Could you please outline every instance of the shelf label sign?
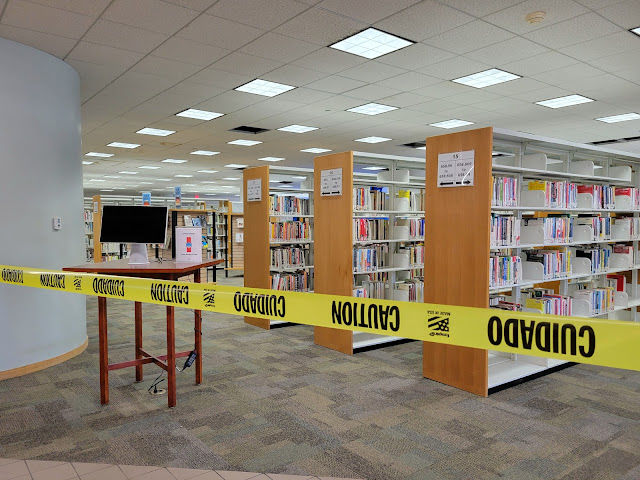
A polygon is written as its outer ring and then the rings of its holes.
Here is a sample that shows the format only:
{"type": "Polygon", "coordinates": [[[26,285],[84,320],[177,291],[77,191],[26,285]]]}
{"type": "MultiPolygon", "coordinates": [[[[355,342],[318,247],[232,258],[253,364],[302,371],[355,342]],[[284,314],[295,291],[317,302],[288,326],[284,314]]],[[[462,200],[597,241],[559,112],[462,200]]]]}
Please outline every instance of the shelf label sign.
{"type": "Polygon", "coordinates": [[[438,170],[437,187],[449,187],[470,186],[474,186],[474,172],[475,150],[464,151],[451,153],[443,153],[438,155],[438,170]]]}
{"type": "Polygon", "coordinates": [[[342,182],[343,178],[342,171],[342,167],[337,169],[321,170],[321,196],[342,196],[342,182]]]}
{"type": "Polygon", "coordinates": [[[261,185],[261,179],[252,179],[247,181],[247,201],[250,202],[261,201],[262,199],[261,190],[262,192],[261,185]]]}
{"type": "Polygon", "coordinates": [[[143,192],[142,195],[142,202],[143,206],[150,206],[151,204],[151,193],[149,192],[143,192]]]}

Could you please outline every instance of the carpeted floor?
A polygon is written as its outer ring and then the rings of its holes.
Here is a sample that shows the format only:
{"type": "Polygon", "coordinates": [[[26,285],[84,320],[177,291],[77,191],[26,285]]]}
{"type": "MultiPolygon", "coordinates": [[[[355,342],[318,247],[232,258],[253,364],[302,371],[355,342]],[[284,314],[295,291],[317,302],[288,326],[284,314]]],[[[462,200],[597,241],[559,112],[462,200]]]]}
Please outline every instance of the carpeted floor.
{"type": "MultiPolygon", "coordinates": [[[[168,410],[165,396],[150,396],[146,391],[160,369],[146,365],[144,382],[134,383],[134,369],[110,372],[111,404],[102,408],[98,398],[97,300],[87,299],[89,346],[86,352],[65,363],[31,375],[0,382],[0,457],[11,458],[268,472],[288,474],[365,478],[369,480],[492,479],[536,480],[547,479],[616,479],[635,480],[640,478],[640,373],[589,366],[577,366],[495,394],[485,399],[421,378],[421,343],[415,342],[350,356],[313,345],[312,327],[297,326],[267,331],[245,325],[240,317],[204,313],[204,385],[194,386],[192,368],[178,374],[178,406],[168,410]]],[[[109,300],[110,362],[133,358],[133,303],[109,300]]],[[[164,307],[144,305],[145,346],[153,352],[165,352],[164,307]]],[[[177,348],[186,351],[193,343],[192,311],[176,309],[177,348]]],[[[220,282],[241,284],[241,277],[220,282]]]]}

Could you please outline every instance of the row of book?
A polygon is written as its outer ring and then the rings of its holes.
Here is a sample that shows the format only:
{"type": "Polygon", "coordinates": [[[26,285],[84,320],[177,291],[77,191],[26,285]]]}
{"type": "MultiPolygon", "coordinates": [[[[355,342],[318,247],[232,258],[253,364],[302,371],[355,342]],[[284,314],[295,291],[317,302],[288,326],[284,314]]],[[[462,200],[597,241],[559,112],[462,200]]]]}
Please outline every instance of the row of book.
{"type": "Polygon", "coordinates": [[[275,242],[280,241],[284,241],[303,240],[307,241],[311,239],[311,225],[307,218],[299,221],[275,222],[270,223],[270,239],[275,242]]]}
{"type": "Polygon", "coordinates": [[[310,215],[310,206],[309,199],[301,198],[289,195],[269,195],[269,212],[274,215],[286,215],[291,214],[293,217],[295,214],[302,215],[310,215]]]}
{"type": "Polygon", "coordinates": [[[492,215],[491,217],[490,234],[490,243],[491,247],[516,245],[520,245],[520,221],[517,217],[511,216],[492,215]]]}
{"type": "Polygon", "coordinates": [[[522,262],[520,256],[490,255],[490,287],[498,287],[509,286],[523,282],[522,281],[522,262]]]}
{"type": "Polygon", "coordinates": [[[628,233],[630,240],[635,240],[640,238],[640,217],[617,217],[613,219],[613,224],[617,227],[621,227],[620,230],[628,233]]]}
{"type": "Polygon", "coordinates": [[[568,276],[572,273],[572,258],[571,249],[566,248],[561,248],[542,250],[542,249],[526,251],[527,262],[537,262],[542,265],[543,279],[546,280],[568,276]]]}
{"type": "Polygon", "coordinates": [[[353,218],[353,239],[356,241],[381,240],[385,240],[390,238],[390,228],[388,219],[360,218],[353,218]]]}
{"type": "Polygon", "coordinates": [[[353,209],[358,211],[381,210],[389,210],[389,198],[388,189],[384,187],[358,187],[353,189],[353,209]]]}
{"type": "Polygon", "coordinates": [[[292,268],[303,267],[308,264],[308,250],[296,247],[279,247],[270,249],[270,264],[272,268],[292,268]]]}
{"type": "Polygon", "coordinates": [[[542,296],[534,298],[527,298],[525,302],[526,307],[538,310],[542,313],[546,314],[566,316],[572,316],[573,310],[573,297],[565,296],[554,294],[546,294],[542,296]]]}
{"type": "Polygon", "coordinates": [[[612,250],[608,245],[604,247],[598,248],[576,249],[576,257],[586,258],[590,260],[591,264],[591,273],[601,273],[606,271],[609,267],[612,250]]]}
{"type": "Polygon", "coordinates": [[[424,245],[412,245],[399,249],[399,253],[403,253],[408,254],[409,258],[409,266],[420,267],[424,266],[425,260],[425,249],[424,245]]]}
{"type": "Polygon", "coordinates": [[[424,240],[425,236],[425,218],[408,218],[406,219],[398,219],[395,223],[399,226],[407,226],[409,229],[409,240],[424,240]]]}
{"type": "Polygon", "coordinates": [[[538,190],[543,191],[545,195],[545,207],[570,208],[577,208],[578,204],[578,199],[577,194],[581,193],[576,183],[561,181],[541,181],[533,180],[525,183],[524,188],[531,191],[538,190]]]}
{"type": "Polygon", "coordinates": [[[539,218],[527,218],[522,220],[526,227],[539,226],[543,228],[544,232],[544,243],[546,244],[569,243],[573,241],[573,235],[574,217],[567,215],[558,215],[552,214],[547,217],[539,218]]]}
{"type": "Polygon", "coordinates": [[[402,283],[399,284],[395,287],[399,290],[404,290],[408,291],[408,298],[410,302],[424,302],[424,284],[423,280],[417,279],[409,279],[411,280],[406,280],[402,283]]]}
{"type": "Polygon", "coordinates": [[[409,211],[424,211],[423,199],[423,195],[421,193],[410,190],[400,190],[398,193],[398,198],[407,198],[409,201],[409,211]]]}
{"type": "Polygon", "coordinates": [[[353,289],[353,297],[364,298],[386,299],[386,289],[389,285],[385,282],[377,281],[363,281],[362,285],[353,289]]]}
{"type": "Polygon", "coordinates": [[[606,313],[612,310],[614,306],[614,288],[607,286],[609,287],[597,288],[588,288],[576,290],[573,294],[573,298],[577,300],[582,300],[587,302],[589,311],[589,315],[594,315],[606,313]]]}
{"type": "Polygon", "coordinates": [[[616,198],[624,196],[628,196],[629,198],[628,203],[632,209],[640,210],[640,193],[637,188],[633,187],[623,187],[625,188],[615,187],[615,196],[616,198]]]}
{"type": "Polygon", "coordinates": [[[592,194],[592,203],[591,208],[600,209],[615,209],[615,202],[616,190],[614,186],[602,185],[580,185],[578,188],[578,194],[592,194]]]}
{"type": "Polygon", "coordinates": [[[379,245],[362,248],[354,248],[353,253],[353,269],[358,272],[363,271],[374,271],[380,268],[384,268],[388,266],[389,248],[389,244],[381,244],[379,245]]]}
{"type": "Polygon", "coordinates": [[[492,206],[496,206],[513,207],[518,205],[518,200],[517,196],[518,192],[518,179],[510,177],[492,177],[492,206]]]}
{"type": "Polygon", "coordinates": [[[299,271],[301,272],[289,273],[272,273],[270,277],[271,290],[292,291],[309,291],[311,288],[312,274],[307,271],[299,271]]]}

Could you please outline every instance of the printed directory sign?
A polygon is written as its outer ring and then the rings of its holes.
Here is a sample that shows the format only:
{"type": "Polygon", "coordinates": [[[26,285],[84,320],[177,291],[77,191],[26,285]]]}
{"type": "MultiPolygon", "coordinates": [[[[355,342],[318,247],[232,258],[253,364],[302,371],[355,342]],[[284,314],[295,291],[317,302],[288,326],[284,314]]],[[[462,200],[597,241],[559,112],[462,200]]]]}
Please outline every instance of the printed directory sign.
{"type": "Polygon", "coordinates": [[[470,186],[474,186],[474,173],[475,151],[471,150],[460,152],[438,154],[438,170],[437,187],[449,187],[470,186]]]}

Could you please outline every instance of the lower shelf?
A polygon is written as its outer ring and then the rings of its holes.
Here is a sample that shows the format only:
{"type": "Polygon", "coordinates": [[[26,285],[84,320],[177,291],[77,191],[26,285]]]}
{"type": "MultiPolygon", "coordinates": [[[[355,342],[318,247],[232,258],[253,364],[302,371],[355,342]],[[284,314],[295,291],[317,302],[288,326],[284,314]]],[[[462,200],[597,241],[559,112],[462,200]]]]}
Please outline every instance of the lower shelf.
{"type": "Polygon", "coordinates": [[[387,344],[392,342],[405,341],[406,339],[399,337],[394,337],[361,332],[353,332],[353,348],[354,352],[361,350],[365,348],[369,348],[374,346],[387,344]]]}
{"type": "Polygon", "coordinates": [[[489,352],[488,369],[488,387],[490,391],[504,385],[516,382],[530,379],[529,377],[552,372],[555,368],[572,365],[571,363],[559,360],[538,358],[537,360],[544,364],[536,364],[525,360],[513,359],[493,352],[489,352]]]}

